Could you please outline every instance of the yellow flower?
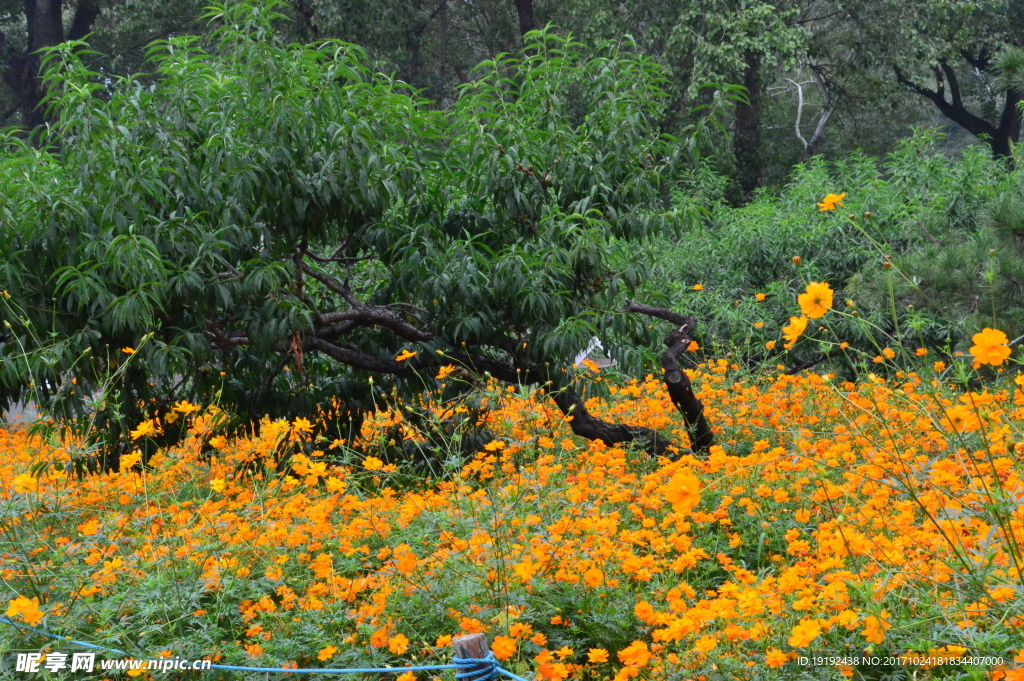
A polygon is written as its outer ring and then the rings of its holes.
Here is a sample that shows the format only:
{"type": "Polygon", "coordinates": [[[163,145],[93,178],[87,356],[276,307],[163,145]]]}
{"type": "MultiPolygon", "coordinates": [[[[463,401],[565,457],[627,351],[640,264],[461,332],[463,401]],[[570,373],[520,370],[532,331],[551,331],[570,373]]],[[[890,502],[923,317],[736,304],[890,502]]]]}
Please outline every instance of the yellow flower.
{"type": "Polygon", "coordinates": [[[24,597],[19,597],[9,601],[9,606],[6,612],[7,617],[18,617],[22,620],[33,626],[37,625],[43,618],[45,614],[39,607],[39,599],[35,597],[31,599],[24,597]]]}
{"type": "Polygon", "coordinates": [[[767,294],[763,293],[755,293],[755,298],[757,302],[761,302],[765,300],[767,294]]]}
{"type": "Polygon", "coordinates": [[[455,371],[455,366],[451,365],[446,365],[440,369],[435,379],[441,380],[445,379],[450,374],[455,371]]]}
{"type": "Polygon", "coordinates": [[[134,450],[131,454],[126,455],[121,458],[119,463],[121,471],[127,471],[139,463],[140,463],[143,457],[142,453],[138,450],[134,450]]]}
{"type": "Polygon", "coordinates": [[[796,317],[790,317],[790,324],[782,329],[784,338],[787,340],[786,348],[790,348],[803,333],[807,327],[808,319],[805,315],[798,318],[796,317]]]}
{"type": "Polygon", "coordinates": [[[692,287],[694,291],[700,291],[704,288],[702,284],[696,284],[692,287]]]}
{"type": "Polygon", "coordinates": [[[826,196],[821,203],[818,203],[819,211],[823,211],[834,210],[837,205],[844,205],[841,200],[847,196],[845,192],[839,195],[831,193],[826,196]]]}
{"type": "Polygon", "coordinates": [[[218,449],[222,449],[227,446],[228,442],[227,438],[223,436],[219,435],[214,437],[209,440],[209,444],[213,447],[218,449]]]}
{"type": "Polygon", "coordinates": [[[318,659],[322,661],[326,661],[334,657],[338,650],[335,646],[329,645],[324,648],[318,653],[318,659]]]}
{"type": "Polygon", "coordinates": [[[606,649],[598,648],[591,648],[588,652],[588,661],[595,664],[603,663],[608,661],[608,652],[606,649]]]}
{"type": "Polygon", "coordinates": [[[174,410],[180,413],[185,414],[191,413],[199,410],[201,408],[198,406],[183,400],[174,405],[174,410]]]}
{"type": "Polygon", "coordinates": [[[218,493],[223,492],[226,486],[225,480],[217,478],[210,481],[210,488],[214,491],[218,493]]]}
{"type": "Polygon", "coordinates": [[[1003,363],[1011,354],[1011,350],[1008,345],[1009,340],[1005,334],[1001,331],[985,327],[980,333],[973,335],[972,340],[975,345],[970,348],[970,352],[978,363],[997,366],[1003,363]]]}
{"type": "Polygon", "coordinates": [[[383,461],[376,457],[372,456],[369,456],[364,459],[363,467],[371,471],[380,470],[383,466],[383,461]]]}
{"type": "Polygon", "coordinates": [[[405,349],[398,355],[395,358],[396,361],[404,361],[410,358],[415,356],[417,354],[415,351],[411,351],[407,349],[405,349]]]}
{"type": "Polygon", "coordinates": [[[798,303],[804,315],[812,319],[821,317],[826,314],[833,304],[833,292],[827,283],[821,282],[811,282],[807,287],[806,292],[798,296],[798,303]]]}
{"type": "Polygon", "coordinates": [[[151,418],[139,424],[138,428],[130,433],[133,440],[137,440],[145,436],[149,436],[158,434],[158,430],[151,418]]]}
{"type": "Polygon", "coordinates": [[[297,435],[302,434],[311,433],[313,429],[311,422],[307,419],[299,417],[294,420],[292,426],[293,434],[297,435]]]}
{"type": "Polygon", "coordinates": [[[28,474],[22,474],[14,477],[13,480],[14,491],[20,493],[35,492],[38,488],[38,482],[35,477],[28,474]]]}

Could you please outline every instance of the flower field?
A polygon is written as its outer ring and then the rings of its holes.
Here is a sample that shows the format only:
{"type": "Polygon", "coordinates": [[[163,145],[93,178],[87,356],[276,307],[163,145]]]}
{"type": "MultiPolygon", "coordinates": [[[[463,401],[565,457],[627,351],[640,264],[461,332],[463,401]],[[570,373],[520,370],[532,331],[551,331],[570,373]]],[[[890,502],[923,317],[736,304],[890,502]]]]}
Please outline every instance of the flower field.
{"type": "MultiPolygon", "coordinates": [[[[999,375],[978,393],[953,390],[923,357],[920,371],[847,383],[819,374],[752,376],[723,359],[689,372],[720,442],[705,461],[686,455],[671,461],[575,438],[561,414],[536,392],[492,385],[481,398],[493,440],[471,461],[429,481],[409,476],[400,462],[355,453],[310,437],[310,422],[265,422],[258,437],[228,440],[216,434],[217,411],[180,402],[175,414],[190,425],[181,445],[159,453],[146,469],[122,459],[122,472],[75,479],[44,463],[66,458],[66,452],[19,429],[0,431],[0,568],[8,617],[42,629],[147,656],[207,657],[231,665],[343,667],[447,663],[452,636],[485,631],[503,667],[532,679],[568,679],[981,678],[1024,680],[1024,599],[1022,593],[1024,380],[999,375]],[[272,463],[290,452],[290,463],[277,474],[272,463]]],[[[588,401],[595,415],[661,429],[686,442],[685,430],[659,380],[651,378],[611,386],[611,397],[588,401]]],[[[416,438],[397,412],[381,411],[362,428],[367,452],[397,431],[416,438]]],[[[39,634],[7,628],[1,647],[39,649],[48,644],[39,634]]],[[[398,679],[432,678],[408,672],[398,679]]]]}

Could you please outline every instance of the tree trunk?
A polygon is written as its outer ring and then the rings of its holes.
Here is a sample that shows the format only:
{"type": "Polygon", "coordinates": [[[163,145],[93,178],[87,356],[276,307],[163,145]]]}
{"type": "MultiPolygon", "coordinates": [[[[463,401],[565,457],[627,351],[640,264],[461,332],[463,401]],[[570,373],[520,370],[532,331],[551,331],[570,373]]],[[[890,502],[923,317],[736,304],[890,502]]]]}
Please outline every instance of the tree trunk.
{"type": "MultiPolygon", "coordinates": [[[[27,127],[35,128],[47,122],[40,104],[44,95],[40,71],[43,56],[37,53],[41,49],[57,45],[65,41],[62,14],[62,0],[24,0],[24,10],[27,32],[26,39],[27,47],[24,53],[9,52],[3,68],[3,78],[17,94],[27,127]]],[[[71,40],[82,40],[89,32],[100,11],[95,0],[79,0],[68,36],[71,40]]],[[[0,52],[4,46],[0,35],[0,52]]]]}
{"type": "Polygon", "coordinates": [[[438,73],[440,84],[440,98],[443,102],[447,90],[445,85],[446,81],[447,56],[448,42],[448,25],[447,0],[441,0],[441,4],[439,10],[439,44],[438,67],[438,73]]]}
{"type": "Polygon", "coordinates": [[[531,31],[536,30],[536,26],[534,14],[533,0],[515,0],[516,9],[518,17],[520,32],[521,37],[531,31]]]}
{"type": "Polygon", "coordinates": [[[406,48],[409,53],[409,60],[407,72],[407,79],[409,83],[416,84],[419,78],[420,62],[420,46],[423,32],[425,27],[421,16],[422,0],[411,0],[412,15],[409,27],[406,32],[406,48]]]}
{"type": "Polygon", "coordinates": [[[746,89],[746,102],[737,102],[733,145],[737,168],[737,179],[743,191],[748,194],[760,186],[762,177],[758,156],[760,141],[759,121],[762,105],[761,101],[760,56],[748,55],[746,69],[744,70],[743,85],[746,89]]]}
{"type": "Polygon", "coordinates": [[[27,48],[23,58],[19,92],[25,117],[29,128],[36,128],[46,122],[40,103],[44,94],[40,73],[42,56],[36,52],[43,48],[60,44],[64,40],[62,18],[62,0],[26,0],[24,6],[27,30],[27,48]]]}

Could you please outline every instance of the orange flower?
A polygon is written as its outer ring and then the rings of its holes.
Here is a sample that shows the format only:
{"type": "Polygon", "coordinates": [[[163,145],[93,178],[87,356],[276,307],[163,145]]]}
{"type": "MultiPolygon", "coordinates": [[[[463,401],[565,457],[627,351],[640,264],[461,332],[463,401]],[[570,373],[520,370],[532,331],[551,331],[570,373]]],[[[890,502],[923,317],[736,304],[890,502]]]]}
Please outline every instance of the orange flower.
{"type": "Polygon", "coordinates": [[[318,653],[318,660],[325,661],[331,659],[338,652],[338,648],[332,645],[329,645],[324,648],[318,653]]]}
{"type": "Polygon", "coordinates": [[[810,619],[802,619],[799,624],[793,627],[788,642],[790,646],[800,648],[808,645],[821,634],[821,628],[817,621],[810,619]]]}
{"type": "Polygon", "coordinates": [[[409,646],[409,639],[404,635],[399,633],[388,639],[388,647],[390,651],[396,655],[400,655],[408,650],[409,646]]]}
{"type": "Polygon", "coordinates": [[[812,282],[806,287],[806,292],[798,296],[798,303],[804,315],[812,319],[818,318],[823,316],[832,308],[834,293],[827,283],[821,282],[812,282]]]}
{"type": "Polygon", "coordinates": [[[608,661],[608,652],[606,649],[598,648],[591,648],[588,652],[588,661],[595,664],[604,663],[608,661]]]}
{"type": "Polygon", "coordinates": [[[788,660],[788,655],[777,648],[771,647],[766,652],[766,663],[771,668],[778,668],[784,665],[788,660]]]}
{"type": "Polygon", "coordinates": [[[865,638],[869,643],[880,644],[884,641],[886,630],[890,629],[891,625],[888,620],[888,612],[883,611],[880,617],[872,616],[866,617],[864,621],[864,634],[865,638]]]}
{"type": "Polygon", "coordinates": [[[980,420],[974,410],[964,405],[956,405],[946,410],[945,417],[942,422],[944,428],[949,431],[959,433],[971,432],[980,428],[981,424],[980,420]]]}
{"type": "Polygon", "coordinates": [[[583,576],[583,581],[586,586],[593,588],[597,588],[603,583],[605,578],[603,572],[597,568],[589,568],[583,576]]]}
{"type": "Polygon", "coordinates": [[[1011,354],[1011,350],[1008,345],[1009,340],[1005,334],[1001,331],[989,328],[985,328],[971,338],[975,345],[970,348],[970,352],[978,363],[997,366],[1003,363],[1011,354]]]}
{"type": "Polygon", "coordinates": [[[836,206],[844,205],[841,200],[847,196],[845,192],[839,195],[831,193],[825,196],[822,202],[818,203],[819,211],[824,211],[835,210],[836,206]]]}
{"type": "Polygon", "coordinates": [[[517,647],[515,639],[505,636],[496,636],[492,642],[491,647],[493,653],[496,658],[500,660],[507,660],[515,654],[517,647]]]}
{"type": "Polygon", "coordinates": [[[396,361],[404,361],[413,357],[417,354],[415,351],[411,351],[407,349],[405,349],[398,355],[395,358],[396,361]]]}
{"type": "Polygon", "coordinates": [[[618,652],[617,656],[622,663],[629,667],[633,667],[637,668],[645,666],[651,658],[652,655],[646,643],[641,641],[635,640],[626,648],[618,652]]]}
{"type": "Polygon", "coordinates": [[[383,460],[373,456],[369,456],[364,459],[363,463],[363,467],[368,470],[372,471],[379,470],[383,467],[383,460]]]}
{"type": "Polygon", "coordinates": [[[637,603],[634,608],[634,614],[642,621],[646,623],[651,623],[655,617],[655,611],[652,605],[645,600],[637,603]]]}
{"type": "Polygon", "coordinates": [[[123,353],[128,354],[130,355],[135,353],[136,352],[134,348],[129,347],[125,347],[121,349],[122,354],[123,353]]]}
{"type": "Polygon", "coordinates": [[[252,644],[248,644],[244,646],[245,650],[252,659],[257,659],[263,656],[264,652],[264,648],[258,644],[254,643],[252,644]]]}
{"type": "Polygon", "coordinates": [[[515,638],[522,638],[528,636],[532,633],[532,626],[528,623],[520,623],[518,622],[511,625],[509,629],[509,635],[515,638]]]}
{"type": "Polygon", "coordinates": [[[683,472],[675,474],[663,489],[663,493],[666,499],[672,506],[675,513],[685,513],[698,505],[700,501],[699,482],[693,474],[688,472],[683,472]]]}
{"type": "Polygon", "coordinates": [[[796,341],[803,333],[807,327],[808,319],[805,315],[800,317],[790,317],[790,324],[782,329],[783,335],[787,342],[785,348],[791,348],[796,341]]]}

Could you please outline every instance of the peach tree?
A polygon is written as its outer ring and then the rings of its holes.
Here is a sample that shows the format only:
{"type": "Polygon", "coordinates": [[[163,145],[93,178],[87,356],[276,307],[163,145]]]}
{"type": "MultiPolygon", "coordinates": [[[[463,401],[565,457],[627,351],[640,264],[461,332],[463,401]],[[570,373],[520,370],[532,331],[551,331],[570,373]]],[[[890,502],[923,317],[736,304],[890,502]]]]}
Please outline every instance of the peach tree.
{"type": "MultiPolygon", "coordinates": [[[[47,54],[46,105],[54,122],[40,144],[30,145],[13,130],[3,134],[0,161],[0,278],[7,293],[0,350],[0,402],[37,399],[46,413],[103,441],[95,465],[116,466],[118,453],[141,445],[127,435],[142,419],[166,417],[176,400],[218,401],[249,426],[263,416],[321,416],[336,427],[354,428],[382,393],[412,395],[432,385],[439,366],[455,365],[467,382],[486,373],[507,383],[543,385],[580,434],[610,443],[635,441],[653,452],[668,452],[669,440],[649,428],[604,422],[590,415],[578,394],[572,356],[595,335],[613,341],[619,361],[639,367],[656,331],[649,315],[674,324],[662,360],[673,397],[692,427],[695,447],[706,449],[712,436],[677,360],[693,335],[693,318],[628,301],[640,288],[649,259],[643,240],[686,219],[670,210],[669,195],[689,147],[659,132],[662,70],[621,42],[591,48],[539,31],[521,57],[502,55],[480,65],[456,102],[442,110],[403,84],[370,69],[361,50],[349,44],[283,45],[275,36],[276,0],[214,6],[207,17],[215,27],[211,38],[177,37],[150,46],[149,73],[105,81],[82,64],[84,45],[67,43],[47,54]]],[[[176,438],[173,419],[162,419],[162,438],[176,438]]]]}

